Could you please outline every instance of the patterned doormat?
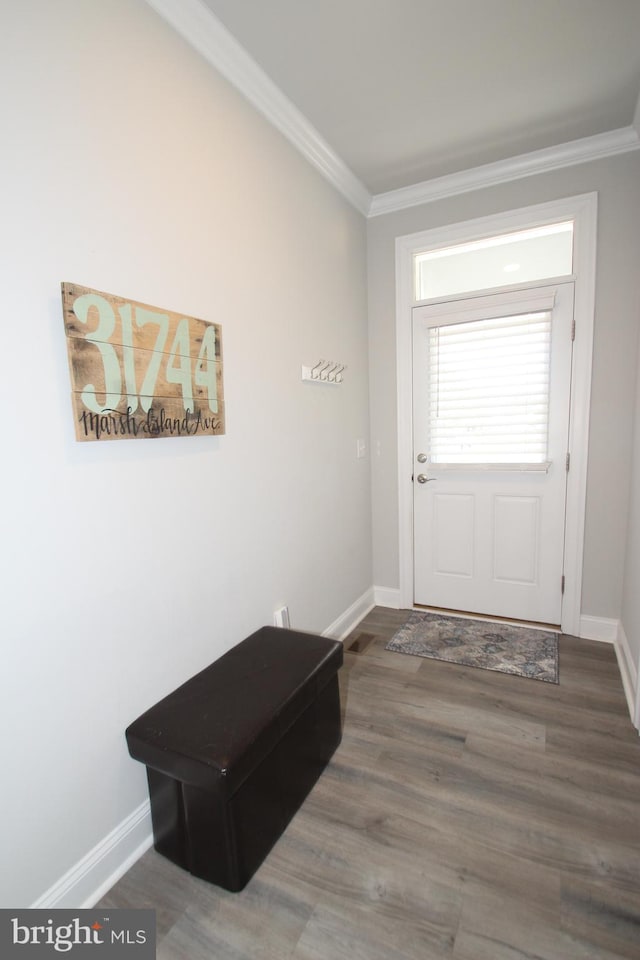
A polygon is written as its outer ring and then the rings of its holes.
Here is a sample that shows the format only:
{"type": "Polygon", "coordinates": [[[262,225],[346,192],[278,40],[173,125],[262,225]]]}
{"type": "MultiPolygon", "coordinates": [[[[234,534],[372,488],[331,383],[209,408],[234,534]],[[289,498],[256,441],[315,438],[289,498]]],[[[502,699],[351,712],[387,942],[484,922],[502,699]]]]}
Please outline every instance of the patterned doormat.
{"type": "Polygon", "coordinates": [[[558,684],[558,637],[554,632],[502,623],[460,618],[425,612],[412,611],[405,623],[392,637],[385,649],[401,653],[451,662],[558,684]]]}

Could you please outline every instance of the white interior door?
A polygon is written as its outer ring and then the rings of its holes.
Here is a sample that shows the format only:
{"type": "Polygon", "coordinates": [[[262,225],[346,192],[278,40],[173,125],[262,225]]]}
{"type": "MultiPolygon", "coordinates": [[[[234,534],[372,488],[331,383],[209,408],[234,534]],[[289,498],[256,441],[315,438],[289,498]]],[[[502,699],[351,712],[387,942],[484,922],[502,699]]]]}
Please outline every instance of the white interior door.
{"type": "Polygon", "coordinates": [[[417,307],[413,312],[414,533],[414,600],[416,604],[554,624],[561,622],[563,556],[572,352],[573,282],[417,307]]]}

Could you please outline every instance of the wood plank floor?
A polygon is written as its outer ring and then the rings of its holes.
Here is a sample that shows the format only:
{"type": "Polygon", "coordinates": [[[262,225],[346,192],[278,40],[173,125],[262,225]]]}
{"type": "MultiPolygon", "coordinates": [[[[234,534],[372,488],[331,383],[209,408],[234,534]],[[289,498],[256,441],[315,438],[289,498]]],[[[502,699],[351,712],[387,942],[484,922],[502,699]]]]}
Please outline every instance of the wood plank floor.
{"type": "Polygon", "coordinates": [[[640,957],[640,740],[630,721],[612,646],[561,637],[559,686],[385,651],[384,647],[407,613],[376,607],[344,643],[360,636],[362,653],[347,653],[341,683],[345,719],[343,744],[298,814],[243,893],[231,894],[196,879],[150,850],[100,902],[106,907],[151,907],[157,910],[158,960],[442,960],[609,960],[640,957]]]}

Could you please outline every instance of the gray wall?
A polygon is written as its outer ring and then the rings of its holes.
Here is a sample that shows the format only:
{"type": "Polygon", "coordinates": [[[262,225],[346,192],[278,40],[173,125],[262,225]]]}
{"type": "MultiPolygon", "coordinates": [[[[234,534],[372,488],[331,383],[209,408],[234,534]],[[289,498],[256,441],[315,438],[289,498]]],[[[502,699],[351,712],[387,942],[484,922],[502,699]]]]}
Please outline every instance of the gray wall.
{"type": "Polygon", "coordinates": [[[372,219],[368,223],[369,255],[370,392],[372,437],[372,475],[374,582],[380,588],[398,588],[398,499],[396,467],[395,240],[399,236],[533,204],[594,191],[598,193],[598,249],[590,440],[582,608],[582,614],[617,619],[620,615],[628,518],[633,420],[638,339],[638,301],[640,288],[640,155],[639,151],[478,191],[372,219]]]}
{"type": "Polygon", "coordinates": [[[369,432],[364,220],[235,92],[141,0],[28,0],[14,6],[0,33],[0,112],[3,132],[2,219],[2,425],[3,501],[0,564],[2,635],[2,906],[31,905],[128,820],[147,798],[144,771],[127,755],[122,734],[129,720],[289,603],[294,626],[323,631],[372,586],[398,586],[395,396],[394,241],[396,235],[594,189],[600,193],[600,247],[584,610],[599,616],[619,616],[624,545],[628,542],[624,615],[630,641],[638,650],[638,527],[626,541],[640,281],[639,155],[626,156],[473,194],[370,221],[371,390],[375,577],[371,567],[369,460],[355,458],[355,441],[369,432]],[[228,433],[224,438],[77,444],[74,440],[59,285],[65,279],[223,324],[228,433]],[[331,356],[349,365],[343,386],[332,390],[300,383],[300,365],[331,356]]]}
{"type": "Polygon", "coordinates": [[[356,440],[369,432],[364,220],[142,0],[29,0],[12,6],[0,32],[2,155],[2,428],[0,432],[3,490],[1,571],[2,651],[2,793],[0,906],[29,906],[142,805],[147,795],[144,769],[127,756],[124,727],[159,698],[272,617],[275,607],[288,603],[294,627],[322,632],[371,588],[369,459],[356,460],[356,440]],[[228,433],[225,437],[79,444],[75,442],[59,284],[63,279],[222,324],[228,433]],[[348,364],[343,386],[327,388],[300,382],[301,365],[315,363],[322,356],[348,364]]]}

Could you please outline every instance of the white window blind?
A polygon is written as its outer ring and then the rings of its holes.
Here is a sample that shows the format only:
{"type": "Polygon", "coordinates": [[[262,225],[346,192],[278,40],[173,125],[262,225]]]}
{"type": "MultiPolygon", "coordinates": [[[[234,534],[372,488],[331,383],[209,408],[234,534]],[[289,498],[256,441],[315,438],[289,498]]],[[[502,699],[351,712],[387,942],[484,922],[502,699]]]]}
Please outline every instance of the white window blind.
{"type": "Polygon", "coordinates": [[[551,312],[537,312],[526,314],[435,326],[429,330],[429,405],[430,461],[442,464],[541,464],[547,460],[551,323],[551,312]]]}

